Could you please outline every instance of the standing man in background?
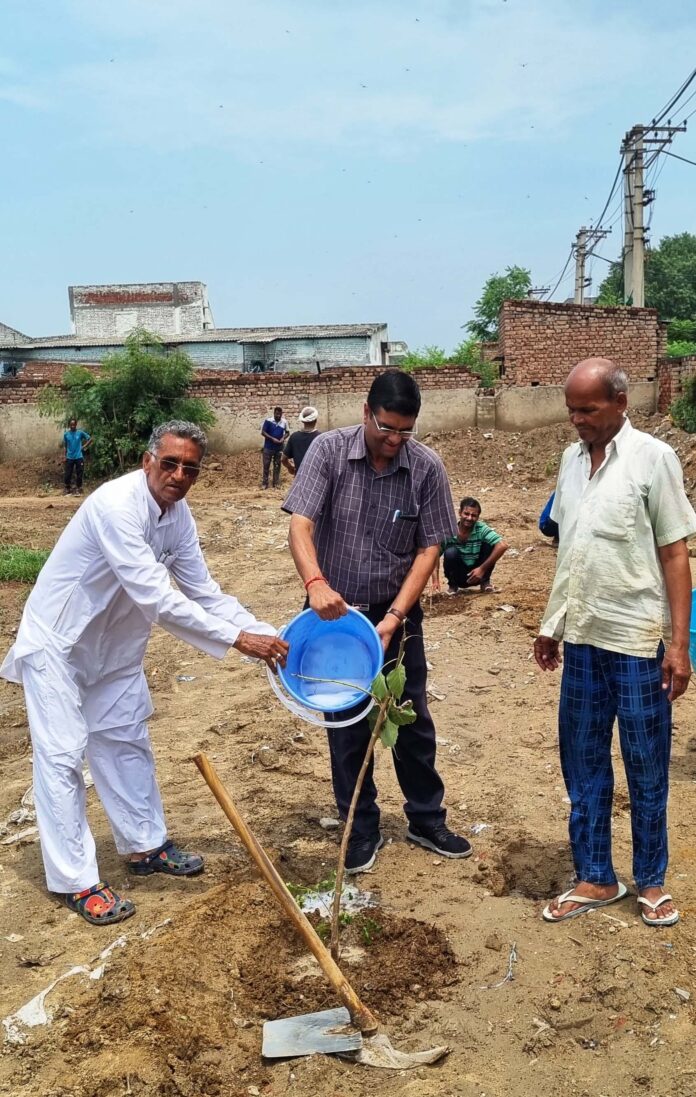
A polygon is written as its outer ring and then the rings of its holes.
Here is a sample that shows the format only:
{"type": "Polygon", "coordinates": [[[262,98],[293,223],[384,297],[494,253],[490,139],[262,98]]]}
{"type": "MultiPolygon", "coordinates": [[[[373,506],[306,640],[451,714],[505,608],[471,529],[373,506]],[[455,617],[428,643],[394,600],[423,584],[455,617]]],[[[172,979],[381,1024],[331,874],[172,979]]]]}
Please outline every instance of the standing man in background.
{"type": "MultiPolygon", "coordinates": [[[[435,728],[427,706],[427,667],[424,650],[420,596],[438,558],[440,542],[456,532],[456,520],[445,469],[438,455],[414,439],[421,400],[419,387],[410,375],[394,368],[376,376],[363,409],[361,425],[324,432],[312,443],[282,508],[292,514],[288,539],[295,564],[307,592],[309,606],[324,620],[334,620],[346,614],[351,605],[372,620],[382,641],[387,662],[396,658],[404,624],[407,637],[404,655],[406,682],[404,698],[411,700],[418,719],[402,730],[392,758],[405,801],[408,839],[444,857],[463,858],[472,854],[470,843],[447,828],[443,783],[435,767],[436,745],[435,728]]],[[[328,732],[334,793],[341,818],[345,821],[371,733],[365,718],[347,729],[328,732]]],[[[359,798],[346,859],[346,872],[356,873],[370,869],[383,842],[371,760],[359,798]]]]}
{"type": "Polygon", "coordinates": [[[314,406],[305,406],[300,413],[299,420],[302,426],[300,431],[293,432],[286,443],[282,461],[283,465],[291,474],[295,476],[305,455],[311,444],[319,435],[317,427],[318,412],[314,406]]]}
{"type": "Polygon", "coordinates": [[[267,417],[262,424],[261,433],[264,440],[262,455],[262,489],[269,489],[269,474],[271,463],[273,466],[273,476],[272,485],[275,489],[279,486],[281,461],[284,442],[288,432],[287,423],[283,416],[283,408],[277,405],[273,410],[273,417],[267,417]]]}
{"type": "Polygon", "coordinates": [[[90,435],[77,427],[77,420],[73,418],[69,422],[68,430],[64,432],[63,443],[65,456],[64,479],[64,494],[70,494],[72,481],[73,471],[75,472],[75,495],[81,495],[82,491],[84,467],[84,454],[91,445],[92,440],[90,435]]]}
{"type": "Polygon", "coordinates": [[[559,722],[561,765],[571,805],[569,831],[577,884],[548,904],[542,915],[547,922],[559,922],[624,898],[627,888],[617,880],[612,861],[611,817],[614,786],[611,753],[613,727],[616,718],[630,797],[634,876],[643,923],[653,927],[674,925],[680,917],[663,884],[668,863],[667,808],[673,701],[686,691],[691,673],[689,650],[691,578],[686,538],[696,533],[696,516],[686,496],[678,457],[666,443],[633,428],[626,416],[628,384],[626,374],[607,358],[591,358],[579,363],[571,372],[565,386],[566,405],[580,439],[563,454],[551,516],[558,524],[560,539],[554,583],[533,652],[540,669],[554,671],[560,664],[559,640],[564,640],[559,722]]]}

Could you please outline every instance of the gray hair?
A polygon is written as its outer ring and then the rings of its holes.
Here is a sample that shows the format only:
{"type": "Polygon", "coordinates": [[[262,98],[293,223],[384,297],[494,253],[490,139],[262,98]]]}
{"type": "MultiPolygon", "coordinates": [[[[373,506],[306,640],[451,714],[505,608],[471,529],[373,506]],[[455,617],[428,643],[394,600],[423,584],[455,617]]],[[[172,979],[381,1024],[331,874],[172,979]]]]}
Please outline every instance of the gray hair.
{"type": "Polygon", "coordinates": [[[613,398],[622,393],[627,395],[629,386],[626,372],[621,367],[613,366],[613,368],[607,370],[604,376],[608,397],[613,398]]]}
{"type": "Polygon", "coordinates": [[[150,437],[147,448],[149,452],[156,455],[159,451],[163,437],[168,434],[180,438],[189,439],[198,445],[201,451],[201,456],[205,455],[208,443],[207,437],[203,430],[192,422],[179,420],[171,420],[154,428],[150,437]]]}

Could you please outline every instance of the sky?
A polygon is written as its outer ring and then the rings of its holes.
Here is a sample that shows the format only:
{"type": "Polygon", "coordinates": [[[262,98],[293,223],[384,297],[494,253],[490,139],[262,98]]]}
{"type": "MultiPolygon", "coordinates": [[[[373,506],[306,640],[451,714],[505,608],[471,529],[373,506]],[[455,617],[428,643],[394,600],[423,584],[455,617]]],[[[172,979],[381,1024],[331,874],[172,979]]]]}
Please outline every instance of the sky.
{"type": "MultiPolygon", "coordinates": [[[[696,64],[696,4],[684,0],[430,0],[51,0],[3,0],[0,4],[0,91],[2,262],[0,270],[0,321],[36,337],[70,331],[67,285],[189,280],[206,282],[216,326],[388,322],[390,338],[451,349],[459,343],[486,278],[514,263],[530,269],[535,286],[554,286],[579,227],[599,217],[617,168],[622,137],[633,124],[650,122],[696,64]]],[[[661,158],[650,240],[696,228],[695,166],[661,158]]],[[[677,154],[696,161],[696,114],[671,147],[677,154]]],[[[613,260],[621,250],[619,219],[600,253],[613,260]]],[[[554,297],[561,301],[573,291],[573,263],[554,297]]],[[[597,258],[588,268],[596,287],[609,267],[597,258]]]]}

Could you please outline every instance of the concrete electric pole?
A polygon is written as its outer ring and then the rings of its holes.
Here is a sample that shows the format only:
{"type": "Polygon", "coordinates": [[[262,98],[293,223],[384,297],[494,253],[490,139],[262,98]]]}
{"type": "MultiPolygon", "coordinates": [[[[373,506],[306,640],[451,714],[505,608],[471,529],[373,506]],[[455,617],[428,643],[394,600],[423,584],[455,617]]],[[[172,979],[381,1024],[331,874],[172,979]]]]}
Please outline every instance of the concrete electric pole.
{"type": "Polygon", "coordinates": [[[574,248],[574,254],[576,263],[574,304],[583,306],[585,298],[585,290],[589,283],[585,276],[585,266],[586,260],[592,253],[591,249],[594,244],[607,236],[611,230],[588,229],[584,226],[578,231],[574,248]]]}
{"type": "Polygon", "coordinates": [[[650,166],[672,140],[675,133],[685,131],[687,125],[671,126],[668,119],[668,125],[647,127],[636,125],[625,136],[621,149],[624,159],[624,242],[623,253],[624,303],[639,307],[645,307],[644,276],[646,233],[644,215],[645,206],[652,200],[653,193],[645,191],[644,180],[645,169],[650,166]],[[646,162],[646,150],[651,154],[646,162]]]}

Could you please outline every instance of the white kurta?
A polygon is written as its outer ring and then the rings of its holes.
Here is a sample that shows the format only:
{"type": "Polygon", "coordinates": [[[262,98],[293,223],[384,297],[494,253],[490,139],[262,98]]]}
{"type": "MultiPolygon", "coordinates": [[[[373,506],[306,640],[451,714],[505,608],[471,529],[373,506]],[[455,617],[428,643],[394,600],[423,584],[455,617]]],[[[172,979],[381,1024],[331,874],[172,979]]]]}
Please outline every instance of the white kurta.
{"type": "Polygon", "coordinates": [[[57,892],[75,892],[99,881],[92,837],[86,822],[82,762],[87,757],[120,853],[139,852],[161,845],[167,836],[145,721],[153,711],[142,662],[153,623],[211,655],[221,659],[242,631],[274,635],[274,627],[258,620],[233,597],[223,594],[206,569],[190,509],[184,499],[168,507],[163,516],[149,490],[143,470],[135,471],[101,487],[86,499],[61,535],[27,601],[17,637],[0,670],[1,676],[24,685],[34,754],[35,801],[48,887],[57,892]]]}

